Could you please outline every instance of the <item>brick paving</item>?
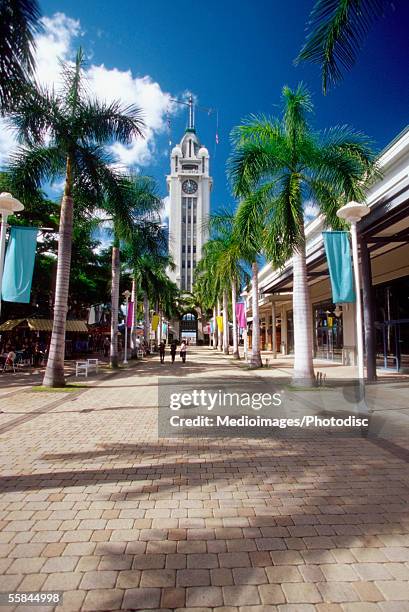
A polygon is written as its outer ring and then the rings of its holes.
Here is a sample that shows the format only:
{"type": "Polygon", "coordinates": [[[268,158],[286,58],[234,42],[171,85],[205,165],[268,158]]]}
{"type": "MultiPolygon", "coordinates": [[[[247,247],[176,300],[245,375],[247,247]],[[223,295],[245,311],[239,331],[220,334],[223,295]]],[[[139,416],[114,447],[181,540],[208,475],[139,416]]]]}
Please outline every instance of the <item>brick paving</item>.
{"type": "Polygon", "coordinates": [[[401,415],[401,438],[383,443],[355,437],[308,439],[197,438],[161,439],[157,437],[157,374],[202,381],[228,377],[230,381],[250,379],[255,373],[235,366],[230,360],[205,348],[190,351],[187,365],[159,366],[157,358],[138,363],[129,370],[73,394],[20,392],[0,398],[0,550],[0,590],[64,590],[64,603],[57,611],[178,610],[232,612],[320,612],[409,611],[409,514],[408,429],[401,415]]]}

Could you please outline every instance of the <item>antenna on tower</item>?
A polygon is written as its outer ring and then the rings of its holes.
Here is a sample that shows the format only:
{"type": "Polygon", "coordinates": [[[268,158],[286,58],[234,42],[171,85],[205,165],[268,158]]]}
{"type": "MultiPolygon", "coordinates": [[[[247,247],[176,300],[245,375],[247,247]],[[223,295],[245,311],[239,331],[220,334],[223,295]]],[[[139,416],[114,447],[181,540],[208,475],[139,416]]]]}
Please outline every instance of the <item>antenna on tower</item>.
{"type": "Polygon", "coordinates": [[[189,123],[188,128],[192,130],[194,130],[194,110],[193,97],[191,93],[189,96],[188,104],[189,106],[189,123]]]}
{"type": "Polygon", "coordinates": [[[183,105],[188,107],[188,131],[195,131],[195,112],[196,110],[204,112],[209,116],[215,114],[216,116],[216,129],[215,140],[216,144],[219,144],[219,137],[218,133],[219,125],[219,114],[217,108],[211,108],[199,106],[194,104],[194,99],[192,94],[190,92],[187,102],[182,100],[170,98],[170,101],[178,104],[183,105]]]}

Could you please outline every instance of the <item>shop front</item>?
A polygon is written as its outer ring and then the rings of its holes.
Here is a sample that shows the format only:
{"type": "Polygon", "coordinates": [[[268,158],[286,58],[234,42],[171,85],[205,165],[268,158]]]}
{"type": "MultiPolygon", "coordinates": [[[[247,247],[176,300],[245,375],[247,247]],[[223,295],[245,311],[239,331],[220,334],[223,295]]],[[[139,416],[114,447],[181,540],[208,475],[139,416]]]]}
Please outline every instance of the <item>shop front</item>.
{"type": "Polygon", "coordinates": [[[317,304],[313,304],[314,330],[314,351],[315,357],[341,363],[343,362],[343,334],[342,307],[329,301],[317,304]]]}
{"type": "Polygon", "coordinates": [[[403,372],[409,372],[409,276],[384,283],[375,287],[375,319],[376,341],[376,354],[377,366],[403,372]]]}

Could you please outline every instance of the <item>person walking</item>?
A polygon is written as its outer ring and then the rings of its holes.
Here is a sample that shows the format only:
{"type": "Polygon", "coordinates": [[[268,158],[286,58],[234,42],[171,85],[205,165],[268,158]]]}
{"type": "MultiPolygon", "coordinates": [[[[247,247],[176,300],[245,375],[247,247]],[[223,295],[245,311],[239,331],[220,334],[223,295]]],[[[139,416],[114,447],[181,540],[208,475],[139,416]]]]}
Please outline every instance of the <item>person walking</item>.
{"type": "Polygon", "coordinates": [[[163,365],[165,358],[165,345],[164,341],[161,341],[159,348],[160,361],[163,365]]]}
{"type": "Polygon", "coordinates": [[[110,348],[110,341],[108,337],[106,336],[104,340],[103,345],[104,357],[108,357],[110,348]]]}
{"type": "Polygon", "coordinates": [[[174,340],[171,344],[170,348],[171,358],[171,362],[173,363],[175,362],[175,358],[177,349],[176,343],[174,340]]]}
{"type": "Polygon", "coordinates": [[[180,351],[180,357],[182,358],[182,362],[185,363],[186,361],[187,345],[185,341],[183,340],[181,344],[180,351]]]}

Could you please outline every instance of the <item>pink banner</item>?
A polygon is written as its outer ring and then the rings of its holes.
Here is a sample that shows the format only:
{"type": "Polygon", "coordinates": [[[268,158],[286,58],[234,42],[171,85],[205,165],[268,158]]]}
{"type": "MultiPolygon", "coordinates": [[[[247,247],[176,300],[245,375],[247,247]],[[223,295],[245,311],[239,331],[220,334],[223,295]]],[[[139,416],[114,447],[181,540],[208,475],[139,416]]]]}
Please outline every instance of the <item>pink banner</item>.
{"type": "Polygon", "coordinates": [[[133,309],[134,303],[129,301],[128,306],[127,327],[130,328],[132,328],[133,316],[133,309]]]}
{"type": "Polygon", "coordinates": [[[236,314],[238,326],[243,329],[245,329],[247,325],[247,320],[246,315],[245,304],[243,303],[237,303],[236,306],[236,314]]]}

